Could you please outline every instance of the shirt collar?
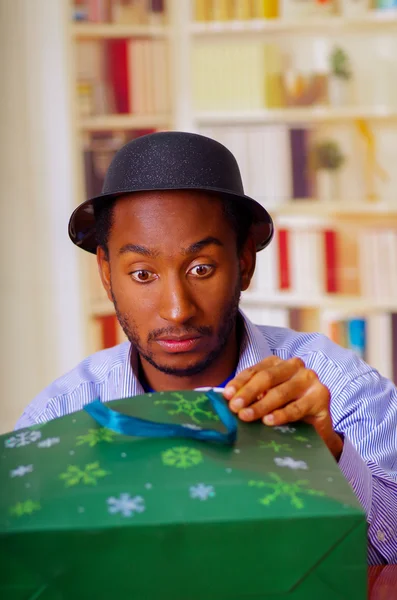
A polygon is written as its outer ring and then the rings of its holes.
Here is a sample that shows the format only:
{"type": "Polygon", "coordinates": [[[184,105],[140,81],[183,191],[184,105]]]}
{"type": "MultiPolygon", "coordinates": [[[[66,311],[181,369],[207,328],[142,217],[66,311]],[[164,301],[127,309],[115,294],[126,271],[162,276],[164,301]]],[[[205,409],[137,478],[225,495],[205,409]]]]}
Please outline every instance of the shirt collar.
{"type": "MultiPolygon", "coordinates": [[[[253,366],[272,354],[267,341],[260,328],[251,322],[240,309],[239,312],[243,321],[244,327],[240,351],[239,359],[236,370],[236,375],[245,369],[253,366]]],[[[138,354],[134,346],[130,344],[123,367],[117,392],[117,398],[126,398],[144,394],[144,390],[138,379],[138,354]]]]}

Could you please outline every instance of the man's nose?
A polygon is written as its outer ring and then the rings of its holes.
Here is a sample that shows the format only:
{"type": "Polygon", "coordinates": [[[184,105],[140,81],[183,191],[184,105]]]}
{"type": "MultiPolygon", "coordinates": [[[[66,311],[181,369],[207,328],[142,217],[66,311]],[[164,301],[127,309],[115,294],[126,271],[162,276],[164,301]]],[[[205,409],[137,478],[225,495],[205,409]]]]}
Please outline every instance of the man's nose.
{"type": "Polygon", "coordinates": [[[161,291],[160,306],[159,314],[162,319],[171,323],[178,324],[182,324],[187,322],[197,314],[197,308],[187,282],[181,281],[179,277],[166,279],[163,284],[161,291]]]}

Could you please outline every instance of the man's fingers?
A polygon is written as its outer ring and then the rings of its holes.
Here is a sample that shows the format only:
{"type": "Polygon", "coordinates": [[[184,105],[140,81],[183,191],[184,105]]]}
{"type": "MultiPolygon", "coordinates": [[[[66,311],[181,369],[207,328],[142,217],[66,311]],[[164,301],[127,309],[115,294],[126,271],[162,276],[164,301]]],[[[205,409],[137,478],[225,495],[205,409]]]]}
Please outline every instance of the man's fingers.
{"type": "Polygon", "coordinates": [[[248,381],[258,373],[268,368],[270,368],[284,361],[276,356],[272,355],[264,359],[259,363],[242,371],[231,380],[227,385],[224,390],[223,394],[227,400],[231,400],[243,387],[248,381]]]}
{"type": "Polygon", "coordinates": [[[260,419],[278,409],[286,405],[304,394],[307,389],[307,384],[305,378],[299,373],[297,373],[285,382],[285,377],[281,378],[282,383],[271,388],[261,400],[252,403],[238,412],[238,416],[244,421],[252,421],[260,419]]]}
{"type": "Polygon", "coordinates": [[[278,426],[301,420],[309,422],[317,428],[322,428],[329,429],[329,425],[332,428],[331,420],[328,408],[328,399],[326,391],[316,386],[308,390],[304,395],[297,399],[263,417],[263,422],[267,425],[278,426]]]}
{"type": "Polygon", "coordinates": [[[247,381],[236,393],[231,399],[230,406],[231,410],[237,412],[250,405],[254,402],[261,399],[265,393],[293,377],[301,367],[301,363],[293,359],[285,361],[281,360],[266,368],[263,368],[252,375],[247,381]]]}

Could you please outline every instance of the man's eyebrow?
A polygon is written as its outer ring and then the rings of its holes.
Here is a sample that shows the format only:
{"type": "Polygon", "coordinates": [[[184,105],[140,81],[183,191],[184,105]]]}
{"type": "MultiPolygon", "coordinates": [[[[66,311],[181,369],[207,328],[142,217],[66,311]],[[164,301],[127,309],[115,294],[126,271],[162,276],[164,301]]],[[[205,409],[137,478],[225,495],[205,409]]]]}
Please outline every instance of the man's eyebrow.
{"type": "Polygon", "coordinates": [[[121,247],[118,253],[119,257],[120,256],[127,253],[136,253],[145,256],[154,258],[158,256],[159,252],[157,250],[153,250],[147,247],[140,245],[130,243],[125,245],[121,247]]]}
{"type": "MultiPolygon", "coordinates": [[[[159,251],[157,250],[151,249],[145,246],[129,243],[121,247],[118,253],[119,256],[129,253],[136,253],[147,257],[154,258],[159,257],[159,251]]],[[[182,249],[182,253],[185,255],[189,255],[194,254],[200,251],[204,248],[210,245],[216,245],[223,248],[223,243],[219,239],[212,236],[209,236],[192,244],[187,248],[182,249]]]]}
{"type": "Polygon", "coordinates": [[[187,248],[182,250],[182,253],[186,255],[193,254],[198,252],[207,246],[212,245],[216,245],[220,247],[224,245],[219,239],[212,236],[209,236],[199,241],[194,243],[187,248]]]}

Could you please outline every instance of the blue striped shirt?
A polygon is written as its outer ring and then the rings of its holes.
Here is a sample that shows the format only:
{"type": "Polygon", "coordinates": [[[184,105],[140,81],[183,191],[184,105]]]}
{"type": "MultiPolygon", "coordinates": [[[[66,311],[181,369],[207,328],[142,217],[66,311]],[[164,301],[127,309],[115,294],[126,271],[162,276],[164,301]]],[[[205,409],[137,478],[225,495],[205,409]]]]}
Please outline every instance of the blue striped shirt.
{"type": "MultiPolygon", "coordinates": [[[[321,334],[298,333],[286,328],[253,325],[242,313],[246,330],[240,350],[237,373],[273,354],[285,360],[294,357],[300,357],[307,367],[314,370],[323,384],[329,389],[331,397],[330,410],[335,431],[344,435],[344,448],[339,461],[339,467],[351,485],[366,513],[369,526],[368,533],[368,558],[370,564],[385,563],[397,563],[397,390],[393,383],[382,376],[353,353],[340,347],[321,334]]],[[[143,389],[137,377],[137,353],[128,341],[113,348],[96,353],[85,359],[73,370],[57,380],[36,397],[26,409],[17,424],[16,429],[44,422],[81,409],[86,404],[98,397],[103,401],[129,397],[143,393],[143,389]]]]}

